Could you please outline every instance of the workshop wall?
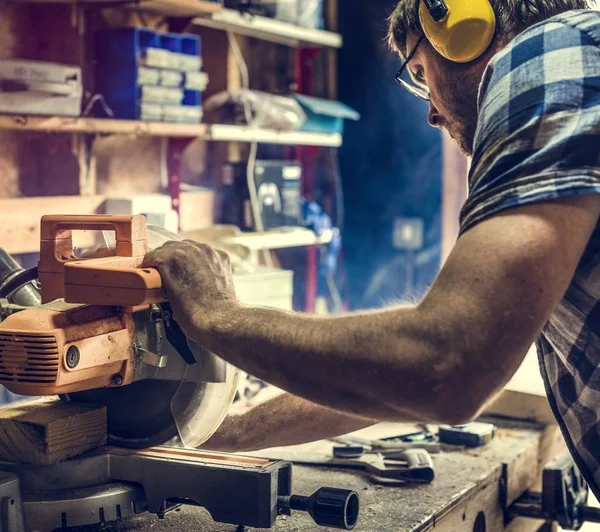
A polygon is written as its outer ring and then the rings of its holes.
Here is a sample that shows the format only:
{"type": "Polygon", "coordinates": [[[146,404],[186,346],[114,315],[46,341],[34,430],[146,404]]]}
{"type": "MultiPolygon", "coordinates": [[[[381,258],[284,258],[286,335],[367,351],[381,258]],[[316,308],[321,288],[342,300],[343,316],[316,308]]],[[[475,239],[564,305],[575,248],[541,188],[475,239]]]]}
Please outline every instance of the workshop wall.
{"type": "Polygon", "coordinates": [[[340,28],[345,44],[339,55],[339,98],[359,111],[362,117],[359,123],[347,123],[343,147],[340,151],[340,163],[345,193],[344,251],[349,283],[351,308],[377,307],[393,300],[404,300],[420,297],[437,274],[441,259],[442,163],[442,140],[440,132],[427,125],[427,105],[404,90],[395,82],[394,76],[400,64],[399,58],[388,50],[385,41],[387,17],[395,5],[393,0],[373,0],[367,9],[361,0],[347,0],[340,12],[340,28]]]}
{"type": "MultiPolygon", "coordinates": [[[[70,195],[79,193],[80,162],[79,158],[82,139],[70,134],[63,135],[28,132],[0,131],[0,197],[70,195]]],[[[38,60],[80,65],[90,60],[78,35],[81,27],[72,6],[64,4],[40,5],[9,5],[0,6],[0,59],[14,58],[38,60]]],[[[159,191],[160,185],[160,139],[112,138],[97,139],[94,146],[94,160],[97,164],[97,184],[91,192],[104,194],[137,192],[142,193],[159,191]]],[[[108,9],[90,12],[86,16],[93,17],[95,28],[117,25],[150,25],[154,28],[160,25],[153,16],[140,17],[123,11],[108,9]]],[[[93,84],[89,78],[83,80],[88,90],[93,84]]],[[[84,69],[85,73],[91,73],[91,69],[84,69]]],[[[92,95],[88,92],[86,100],[92,95]]]]}
{"type": "MultiPolygon", "coordinates": [[[[0,197],[8,197],[33,194],[40,195],[76,193],[78,182],[78,167],[72,144],[70,135],[61,135],[49,136],[32,132],[28,133],[7,131],[1,131],[0,136],[0,197]]],[[[77,64],[79,51],[76,45],[75,30],[72,24],[71,7],[67,5],[5,5],[0,6],[0,59],[15,58],[45,60],[77,64]]]]}

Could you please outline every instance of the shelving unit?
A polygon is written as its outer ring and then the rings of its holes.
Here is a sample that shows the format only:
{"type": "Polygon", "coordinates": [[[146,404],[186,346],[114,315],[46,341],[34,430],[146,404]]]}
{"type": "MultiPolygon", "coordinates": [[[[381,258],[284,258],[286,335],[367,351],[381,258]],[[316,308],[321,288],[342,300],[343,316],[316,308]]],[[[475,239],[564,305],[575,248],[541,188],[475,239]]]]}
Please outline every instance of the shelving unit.
{"type": "Polygon", "coordinates": [[[319,236],[309,229],[301,228],[291,228],[289,229],[283,229],[252,233],[247,233],[225,239],[228,243],[235,244],[239,244],[247,247],[253,251],[271,250],[327,244],[331,242],[333,235],[332,230],[326,230],[319,236]]]}
{"type": "Polygon", "coordinates": [[[296,25],[265,17],[242,13],[229,9],[222,9],[215,12],[194,18],[192,22],[193,26],[205,27],[232,32],[241,35],[255,38],[275,43],[299,48],[314,47],[321,47],[342,48],[342,36],[334,32],[301,27],[296,25]]]}
{"type": "Polygon", "coordinates": [[[258,129],[245,126],[217,124],[183,124],[160,122],[146,122],[134,120],[121,120],[90,118],[50,117],[39,117],[16,115],[0,115],[0,130],[29,131],[38,131],[54,133],[110,134],[180,138],[196,138],[209,141],[240,142],[256,142],[272,144],[338,147],[342,144],[342,136],[338,134],[322,134],[306,132],[282,131],[258,129]]]}
{"type": "MultiPolygon", "coordinates": [[[[179,213],[182,233],[204,229],[213,222],[213,193],[209,190],[190,192],[181,188],[182,159],[185,148],[193,138],[210,142],[216,168],[223,162],[244,160],[251,141],[263,144],[297,146],[294,157],[311,159],[320,147],[340,147],[343,139],[341,135],[259,129],[240,125],[216,124],[186,124],[93,118],[25,115],[0,115],[0,130],[9,145],[16,138],[15,161],[24,161],[26,167],[29,150],[46,158],[58,153],[66,160],[66,169],[28,168],[22,172],[50,185],[46,190],[29,187],[26,197],[0,198],[0,224],[7,229],[0,245],[16,255],[36,252],[39,246],[39,218],[44,214],[61,213],[88,214],[103,212],[103,204],[110,193],[103,188],[98,169],[101,163],[104,172],[109,172],[106,154],[100,164],[95,146],[122,142],[128,147],[143,146],[126,161],[122,153],[116,153],[113,179],[132,180],[124,189],[134,191],[139,182],[143,190],[147,180],[157,180],[157,173],[164,192],[170,195],[179,213]],[[154,166],[159,150],[161,168],[155,171],[154,166]],[[151,138],[164,139],[154,143],[151,138]],[[79,182],[75,173],[78,166],[79,182]]],[[[234,34],[252,70],[252,61],[259,61],[260,67],[273,74],[274,59],[288,53],[294,64],[293,79],[299,93],[311,94],[308,72],[317,53],[324,58],[328,74],[324,87],[317,94],[331,98],[336,98],[336,52],[342,45],[342,37],[334,31],[315,30],[269,18],[224,9],[220,3],[203,0],[7,0],[12,5],[39,4],[42,15],[29,19],[32,11],[25,8],[16,33],[28,31],[32,20],[40,24],[40,42],[52,43],[51,49],[39,54],[39,59],[80,65],[84,73],[84,91],[94,91],[93,79],[86,84],[86,73],[93,61],[89,48],[91,32],[104,25],[138,25],[200,34],[203,40],[204,67],[211,77],[208,95],[224,90],[237,90],[243,87],[239,65],[225,31],[234,34]],[[262,55],[253,55],[260,46],[268,50],[266,64],[262,55]],[[251,39],[294,48],[287,51],[251,39]]],[[[316,252],[316,246],[330,242],[333,233],[327,232],[319,236],[307,229],[297,228],[239,235],[231,240],[255,251],[302,247],[316,252]]],[[[327,0],[326,15],[335,31],[337,0],[327,0]]],[[[308,260],[307,269],[316,274],[314,252],[308,260]]],[[[115,153],[111,152],[110,165],[114,162],[115,153]]],[[[315,288],[307,282],[308,292],[315,288]]]]}
{"type": "Polygon", "coordinates": [[[29,4],[33,3],[42,4],[73,4],[90,7],[121,7],[171,17],[191,17],[213,13],[222,9],[222,6],[217,2],[213,2],[205,0],[9,0],[9,3],[16,4],[29,4]]]}
{"type": "Polygon", "coordinates": [[[232,32],[236,34],[294,47],[321,47],[342,48],[342,36],[335,32],[308,28],[270,18],[240,12],[235,10],[223,8],[219,3],[205,0],[9,0],[10,3],[31,3],[48,4],[53,3],[74,4],[91,7],[118,7],[170,17],[197,17],[192,20],[193,26],[210,28],[232,32]]]}

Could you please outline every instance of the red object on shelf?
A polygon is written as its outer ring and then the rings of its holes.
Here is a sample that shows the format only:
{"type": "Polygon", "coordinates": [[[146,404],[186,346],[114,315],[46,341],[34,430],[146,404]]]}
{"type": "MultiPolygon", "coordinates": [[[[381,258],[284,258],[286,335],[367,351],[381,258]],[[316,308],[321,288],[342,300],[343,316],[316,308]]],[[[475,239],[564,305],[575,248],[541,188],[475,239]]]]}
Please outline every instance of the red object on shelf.
{"type": "Polygon", "coordinates": [[[167,191],[171,198],[173,210],[179,215],[180,211],[180,200],[183,153],[188,145],[193,139],[182,138],[171,138],[167,140],[168,144],[167,151],[167,172],[168,180],[167,191]]]}
{"type": "MultiPolygon", "coordinates": [[[[312,95],[313,89],[313,73],[314,59],[320,51],[319,49],[307,49],[301,48],[296,51],[295,78],[296,92],[300,94],[312,95]]],[[[318,289],[318,246],[308,246],[307,251],[307,262],[305,288],[305,311],[311,313],[315,311],[315,307],[318,289]]],[[[306,198],[312,200],[314,196],[315,164],[317,154],[322,148],[310,146],[296,146],[296,157],[303,165],[303,191],[306,198]]]]}

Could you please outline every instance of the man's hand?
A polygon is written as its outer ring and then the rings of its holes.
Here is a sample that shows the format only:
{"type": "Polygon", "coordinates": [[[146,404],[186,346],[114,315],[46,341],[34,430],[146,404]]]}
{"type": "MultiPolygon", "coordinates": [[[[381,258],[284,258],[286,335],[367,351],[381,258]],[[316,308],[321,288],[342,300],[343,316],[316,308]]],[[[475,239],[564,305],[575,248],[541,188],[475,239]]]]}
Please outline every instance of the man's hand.
{"type": "Polygon", "coordinates": [[[209,319],[238,305],[234,289],[230,259],[227,253],[213,248],[206,244],[201,244],[188,240],[179,242],[171,241],[147,254],[142,264],[143,268],[152,267],[157,268],[161,275],[166,295],[173,309],[175,319],[189,337],[195,332],[208,326],[209,319]]]}

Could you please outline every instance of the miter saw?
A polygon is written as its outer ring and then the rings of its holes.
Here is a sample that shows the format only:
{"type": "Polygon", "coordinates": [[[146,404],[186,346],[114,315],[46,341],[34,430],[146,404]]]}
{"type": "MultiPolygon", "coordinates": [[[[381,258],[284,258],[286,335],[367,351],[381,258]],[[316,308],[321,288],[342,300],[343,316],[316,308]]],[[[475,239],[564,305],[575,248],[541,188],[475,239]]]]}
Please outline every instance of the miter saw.
{"type": "Polygon", "coordinates": [[[352,529],[358,517],[358,496],[352,491],[324,488],[309,497],[291,495],[291,467],[290,463],[194,450],[208,439],[220,425],[235,395],[239,371],[182,333],[163,294],[160,272],[153,268],[139,268],[147,251],[169,240],[179,240],[178,236],[146,225],[144,216],[47,216],[42,219],[39,267],[23,271],[7,253],[0,251],[0,383],[15,394],[30,396],[58,395],[62,400],[107,405],[109,447],[100,448],[84,455],[52,465],[0,463],[0,531],[50,530],[111,521],[148,511],[161,517],[183,503],[204,506],[218,522],[267,528],[274,526],[277,515],[290,514],[292,509],[308,511],[319,525],[352,529]],[[73,231],[94,231],[104,235],[103,256],[79,257],[73,245],[73,231]]]}

